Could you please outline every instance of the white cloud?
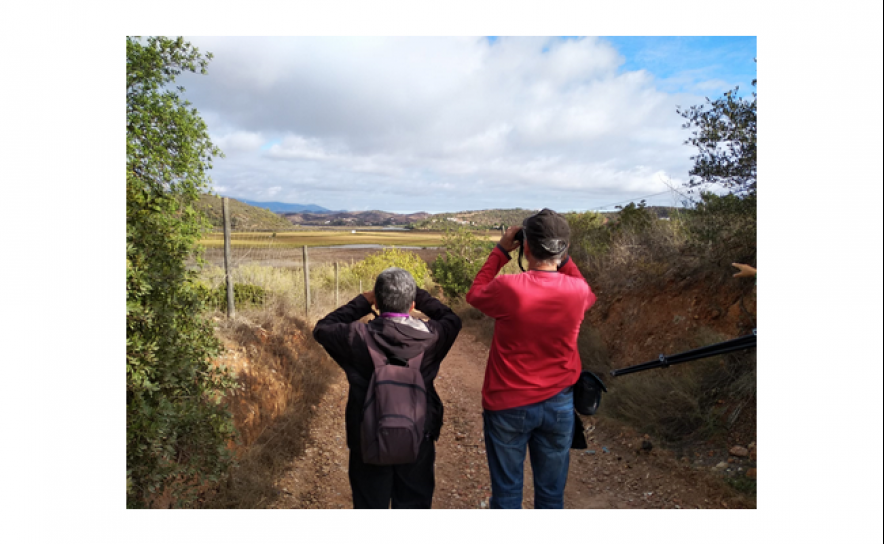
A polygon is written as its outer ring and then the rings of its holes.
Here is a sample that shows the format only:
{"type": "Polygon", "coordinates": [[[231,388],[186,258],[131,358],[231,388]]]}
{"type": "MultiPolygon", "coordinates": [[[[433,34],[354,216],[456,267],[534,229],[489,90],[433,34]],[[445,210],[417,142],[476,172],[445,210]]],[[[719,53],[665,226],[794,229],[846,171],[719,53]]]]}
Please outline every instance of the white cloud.
{"type": "Polygon", "coordinates": [[[192,40],[202,50],[215,53],[207,76],[187,78],[188,97],[204,115],[214,139],[229,157],[217,163],[212,176],[234,196],[272,195],[287,202],[296,197],[331,208],[454,209],[548,205],[565,209],[582,209],[665,190],[661,175],[677,183],[686,179],[690,154],[675,106],[702,102],[701,96],[675,95],[659,90],[653,76],[645,71],[619,72],[623,59],[605,40],[502,39],[491,45],[481,38],[200,38],[192,40]]]}
{"type": "Polygon", "coordinates": [[[271,145],[268,152],[268,156],[281,159],[299,159],[322,160],[332,159],[334,157],[324,149],[320,141],[314,138],[310,139],[295,135],[287,135],[281,143],[271,145]]]}
{"type": "Polygon", "coordinates": [[[226,154],[245,152],[253,152],[258,150],[264,142],[264,140],[259,133],[244,131],[237,131],[217,136],[213,134],[213,143],[220,148],[226,154]]]}

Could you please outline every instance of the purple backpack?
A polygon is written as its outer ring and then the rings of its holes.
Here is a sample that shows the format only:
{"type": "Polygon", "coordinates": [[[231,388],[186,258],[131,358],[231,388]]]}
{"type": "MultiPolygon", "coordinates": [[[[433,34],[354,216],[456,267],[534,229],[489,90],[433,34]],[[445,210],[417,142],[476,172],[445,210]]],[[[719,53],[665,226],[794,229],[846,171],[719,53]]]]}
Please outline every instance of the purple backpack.
{"type": "Polygon", "coordinates": [[[421,443],[424,437],[427,393],[420,369],[423,352],[408,360],[406,366],[391,364],[375,341],[370,332],[362,330],[375,370],[368,385],[361,426],[361,444],[363,461],[368,464],[387,465],[410,463],[416,461],[421,443]]]}

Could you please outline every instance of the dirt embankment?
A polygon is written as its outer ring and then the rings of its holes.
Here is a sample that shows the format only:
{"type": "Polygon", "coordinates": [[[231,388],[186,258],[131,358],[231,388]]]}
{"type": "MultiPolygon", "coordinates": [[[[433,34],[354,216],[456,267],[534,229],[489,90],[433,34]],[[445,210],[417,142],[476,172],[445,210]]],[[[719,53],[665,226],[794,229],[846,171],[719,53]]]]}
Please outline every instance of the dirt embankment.
{"type": "MultiPolygon", "coordinates": [[[[670,447],[677,451],[679,459],[690,463],[694,468],[741,480],[737,485],[753,488],[756,471],[755,351],[751,350],[718,358],[697,360],[673,367],[618,377],[607,377],[608,386],[619,389],[620,400],[630,394],[633,414],[641,412],[636,407],[645,401],[637,397],[642,390],[655,392],[653,401],[648,398],[648,413],[636,419],[650,421],[658,407],[665,408],[670,412],[659,411],[659,420],[644,426],[651,429],[678,429],[685,434],[681,439],[670,438],[670,447]],[[680,399],[668,404],[661,388],[671,388],[680,399]],[[679,403],[692,411],[690,416],[676,413],[679,403]]],[[[596,332],[605,368],[614,369],[656,360],[660,354],[671,355],[752,333],[756,326],[756,291],[753,281],[710,275],[696,280],[687,279],[645,289],[623,289],[612,294],[597,289],[599,301],[589,312],[584,326],[596,332]]],[[[608,409],[612,407],[614,397],[609,397],[608,409]]]]}
{"type": "Polygon", "coordinates": [[[697,336],[709,332],[720,335],[723,340],[750,333],[755,326],[756,302],[755,292],[744,283],[734,279],[733,283],[710,290],[705,282],[672,282],[663,289],[636,290],[610,294],[596,290],[599,301],[587,315],[587,324],[597,330],[606,345],[612,368],[620,368],[656,359],[660,353],[669,355],[681,350],[701,346],[695,344],[697,336]]]}
{"type": "Polygon", "coordinates": [[[234,372],[240,387],[225,400],[233,415],[239,441],[228,445],[236,454],[237,466],[231,470],[228,480],[217,490],[206,494],[203,506],[214,508],[255,508],[266,504],[276,493],[274,482],[276,476],[290,464],[292,459],[303,455],[315,412],[313,408],[326,394],[327,386],[334,378],[337,368],[311,336],[311,330],[302,320],[281,307],[260,311],[240,313],[234,321],[215,317],[216,333],[221,338],[224,349],[214,364],[226,366],[234,372]]]}

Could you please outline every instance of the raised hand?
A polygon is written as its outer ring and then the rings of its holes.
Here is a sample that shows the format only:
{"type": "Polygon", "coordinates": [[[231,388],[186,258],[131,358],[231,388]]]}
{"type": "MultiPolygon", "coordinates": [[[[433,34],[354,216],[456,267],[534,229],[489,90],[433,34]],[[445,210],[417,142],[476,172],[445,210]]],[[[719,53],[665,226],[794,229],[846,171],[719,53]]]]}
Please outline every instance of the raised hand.
{"type": "Polygon", "coordinates": [[[748,277],[752,277],[756,276],[757,272],[756,268],[754,268],[748,265],[739,263],[732,263],[732,267],[733,266],[739,269],[739,272],[733,274],[733,277],[739,277],[737,278],[748,277]]]}
{"type": "Polygon", "coordinates": [[[506,252],[510,252],[518,248],[521,244],[520,240],[515,240],[515,234],[523,227],[519,226],[511,226],[505,231],[500,239],[499,244],[506,252]]]}
{"type": "Polygon", "coordinates": [[[361,294],[368,300],[368,301],[372,306],[376,305],[376,301],[375,294],[373,290],[369,291],[367,291],[361,294]]]}

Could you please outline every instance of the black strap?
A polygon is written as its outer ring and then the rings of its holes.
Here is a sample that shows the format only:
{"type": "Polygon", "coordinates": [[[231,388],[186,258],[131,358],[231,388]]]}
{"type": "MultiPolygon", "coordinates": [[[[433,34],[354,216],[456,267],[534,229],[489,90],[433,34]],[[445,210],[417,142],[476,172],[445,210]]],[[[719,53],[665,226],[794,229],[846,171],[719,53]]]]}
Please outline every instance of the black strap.
{"type": "Polygon", "coordinates": [[[727,341],[668,356],[661,354],[656,361],[651,361],[625,368],[611,371],[611,376],[620,376],[636,372],[657,368],[666,368],[672,365],[723,354],[744,349],[749,349],[757,347],[757,335],[754,331],[753,334],[727,341]]]}

